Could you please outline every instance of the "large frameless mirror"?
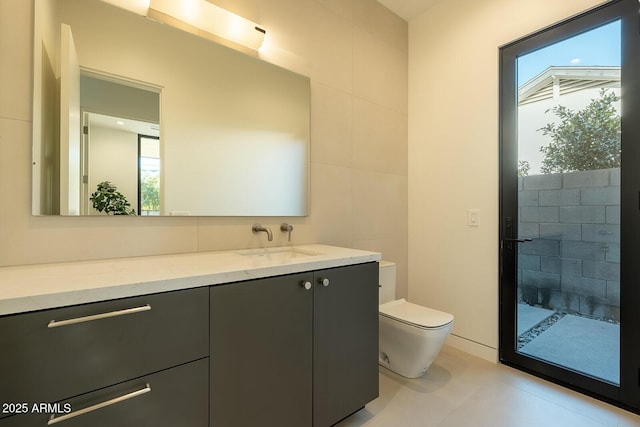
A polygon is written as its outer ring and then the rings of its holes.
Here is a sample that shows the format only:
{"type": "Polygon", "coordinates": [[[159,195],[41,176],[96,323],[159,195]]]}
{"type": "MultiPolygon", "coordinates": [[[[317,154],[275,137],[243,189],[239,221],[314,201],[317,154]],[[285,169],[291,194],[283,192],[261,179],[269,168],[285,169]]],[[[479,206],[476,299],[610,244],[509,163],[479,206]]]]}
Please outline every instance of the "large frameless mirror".
{"type": "Polygon", "coordinates": [[[34,0],[33,215],[90,215],[119,214],[183,216],[307,216],[309,192],[310,83],[308,78],[231,49],[96,0],[34,0]],[[116,197],[113,209],[101,209],[105,198],[116,197]]]}

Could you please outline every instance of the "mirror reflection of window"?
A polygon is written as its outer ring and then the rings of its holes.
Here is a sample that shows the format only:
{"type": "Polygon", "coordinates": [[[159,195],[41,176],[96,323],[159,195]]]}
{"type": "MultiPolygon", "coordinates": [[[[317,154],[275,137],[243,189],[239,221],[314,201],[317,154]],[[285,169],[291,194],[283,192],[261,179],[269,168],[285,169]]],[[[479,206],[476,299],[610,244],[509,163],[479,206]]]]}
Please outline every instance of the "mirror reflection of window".
{"type": "Polygon", "coordinates": [[[141,183],[144,176],[154,170],[159,184],[160,176],[160,151],[159,126],[154,123],[143,122],[120,117],[84,112],[86,131],[84,137],[82,159],[83,189],[82,194],[84,210],[82,214],[93,215],[100,214],[92,209],[89,200],[91,193],[95,191],[98,183],[108,181],[117,187],[118,192],[122,193],[135,211],[141,215],[159,215],[159,201],[156,209],[144,209],[140,202],[140,195],[143,193],[141,183]],[[145,143],[140,142],[144,139],[145,143]]]}
{"type": "MultiPolygon", "coordinates": [[[[159,124],[160,94],[157,89],[144,87],[140,84],[117,78],[88,71],[82,71],[80,78],[80,106],[84,119],[85,132],[82,152],[82,182],[84,187],[81,193],[82,214],[91,215],[99,214],[90,207],[89,198],[99,182],[108,181],[117,187],[118,191],[122,193],[138,215],[160,215],[159,203],[149,204],[144,209],[141,202],[143,166],[149,171],[155,168],[147,165],[148,160],[142,161],[141,136],[154,140],[155,152],[145,147],[144,153],[150,152],[147,158],[156,158],[155,162],[159,164],[159,124]]],[[[159,183],[159,165],[156,174],[159,183]]],[[[152,187],[159,191],[159,186],[152,187]]]]}
{"type": "Polygon", "coordinates": [[[139,135],[139,211],[142,216],[160,216],[160,202],[161,198],[160,194],[160,145],[158,137],[143,135],[139,135]]]}

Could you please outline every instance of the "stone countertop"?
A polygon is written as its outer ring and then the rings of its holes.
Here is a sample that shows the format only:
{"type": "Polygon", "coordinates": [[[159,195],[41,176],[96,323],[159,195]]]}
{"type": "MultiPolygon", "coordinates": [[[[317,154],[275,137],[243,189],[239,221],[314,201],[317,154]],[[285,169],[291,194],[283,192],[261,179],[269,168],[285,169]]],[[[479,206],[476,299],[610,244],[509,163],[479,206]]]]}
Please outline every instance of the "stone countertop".
{"type": "Polygon", "coordinates": [[[219,284],[363,263],[379,261],[382,256],[378,253],[346,248],[314,244],[246,250],[235,250],[101,260],[0,267],[0,315],[12,314],[99,301],[219,284]]]}

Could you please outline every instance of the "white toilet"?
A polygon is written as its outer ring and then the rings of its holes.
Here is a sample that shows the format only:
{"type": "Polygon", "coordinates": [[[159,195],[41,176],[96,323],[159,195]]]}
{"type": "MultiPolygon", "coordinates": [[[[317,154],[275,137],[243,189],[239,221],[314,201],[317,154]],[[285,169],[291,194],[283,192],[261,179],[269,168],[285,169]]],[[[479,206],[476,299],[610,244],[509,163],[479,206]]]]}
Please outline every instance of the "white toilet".
{"type": "Polygon", "coordinates": [[[424,375],[436,357],[453,327],[453,315],[414,304],[402,299],[395,300],[396,284],[396,267],[395,263],[380,260],[380,294],[379,317],[379,364],[403,376],[410,378],[417,378],[424,375]]]}

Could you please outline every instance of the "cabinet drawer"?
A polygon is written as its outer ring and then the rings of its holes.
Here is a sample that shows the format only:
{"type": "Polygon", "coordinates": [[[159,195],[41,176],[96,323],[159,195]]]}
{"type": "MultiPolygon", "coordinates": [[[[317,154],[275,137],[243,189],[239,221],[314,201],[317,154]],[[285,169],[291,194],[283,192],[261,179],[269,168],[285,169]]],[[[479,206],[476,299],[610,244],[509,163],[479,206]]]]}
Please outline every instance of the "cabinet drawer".
{"type": "Polygon", "coordinates": [[[53,402],[67,398],[208,356],[209,291],[207,287],[143,296],[10,316],[0,317],[0,402],[53,402]]]}
{"type": "Polygon", "coordinates": [[[16,415],[0,420],[0,427],[45,427],[49,425],[64,427],[147,427],[173,427],[177,426],[200,427],[208,427],[208,358],[200,360],[80,396],[59,403],[60,413],[52,415],[44,413],[31,413],[24,415],[16,415]]]}

